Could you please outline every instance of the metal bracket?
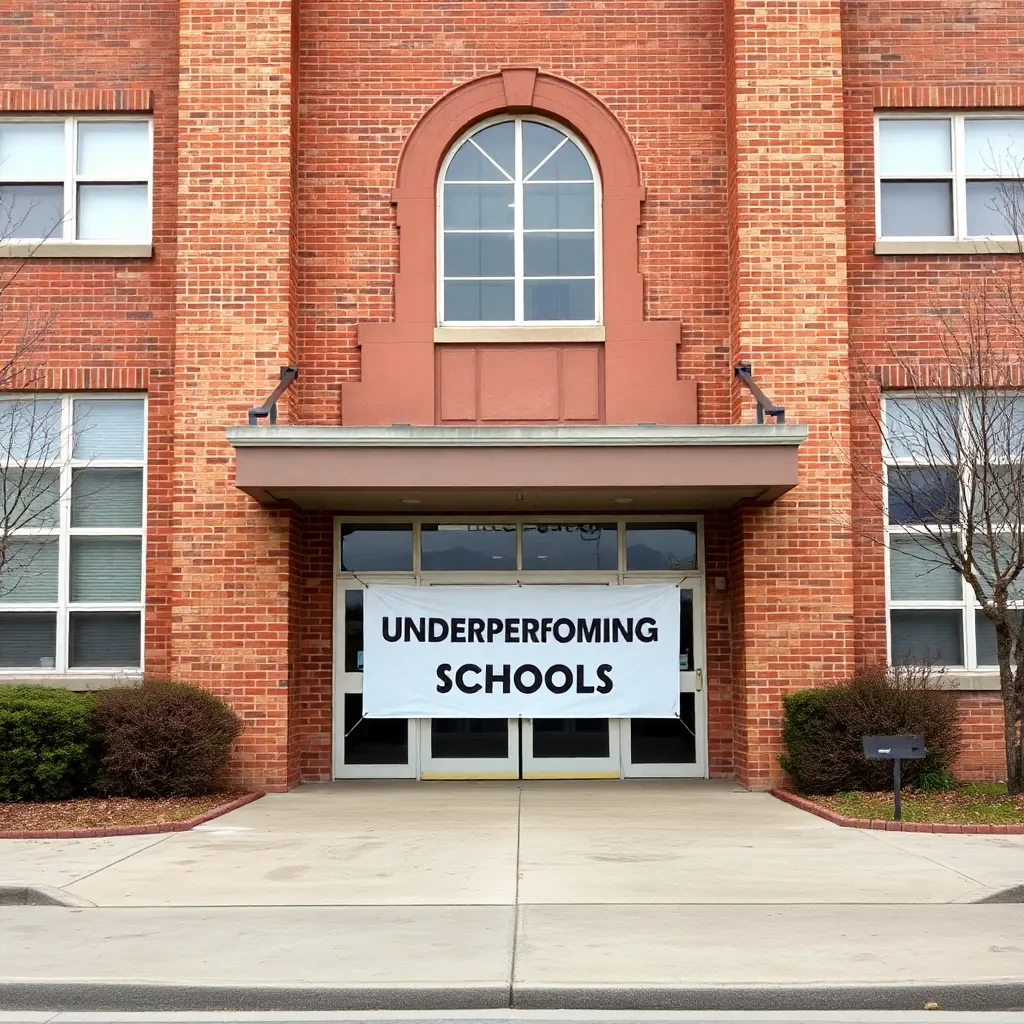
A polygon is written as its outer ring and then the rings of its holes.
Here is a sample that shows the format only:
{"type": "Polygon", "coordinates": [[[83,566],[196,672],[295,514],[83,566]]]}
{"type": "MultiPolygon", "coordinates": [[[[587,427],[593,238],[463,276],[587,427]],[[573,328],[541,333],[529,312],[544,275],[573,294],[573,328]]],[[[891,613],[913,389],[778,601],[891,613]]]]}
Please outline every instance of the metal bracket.
{"type": "Polygon", "coordinates": [[[293,366],[280,367],[280,382],[261,407],[249,409],[248,414],[248,425],[252,426],[257,424],[260,419],[267,419],[270,426],[277,423],[277,401],[299,376],[298,368],[293,366]]]}
{"type": "Polygon", "coordinates": [[[775,405],[764,393],[753,379],[751,363],[739,363],[734,370],[734,376],[751,391],[757,401],[757,422],[763,425],[765,415],[773,416],[776,424],[785,424],[785,408],[775,405]]]}

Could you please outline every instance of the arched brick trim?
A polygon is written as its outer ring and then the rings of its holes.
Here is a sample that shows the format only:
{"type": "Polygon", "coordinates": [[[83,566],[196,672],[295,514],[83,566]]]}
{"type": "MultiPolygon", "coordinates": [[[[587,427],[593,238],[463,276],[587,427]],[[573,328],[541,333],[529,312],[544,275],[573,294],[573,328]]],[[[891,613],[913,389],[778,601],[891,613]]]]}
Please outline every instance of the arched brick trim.
{"type": "Polygon", "coordinates": [[[675,379],[679,323],[643,321],[643,280],[638,268],[638,230],[645,191],[630,138],[614,115],[593,96],[572,83],[528,68],[513,68],[468,82],[442,97],[423,117],[408,138],[400,159],[392,195],[399,232],[399,271],[395,277],[395,315],[392,324],[359,324],[359,341],[362,352],[362,382],[343,385],[343,421],[351,424],[432,423],[436,421],[434,330],[436,314],[436,183],[440,165],[451,144],[472,124],[498,113],[539,113],[569,126],[587,143],[597,162],[602,181],[604,316],[604,417],[608,423],[691,423],[696,421],[696,384],[675,379]]]}

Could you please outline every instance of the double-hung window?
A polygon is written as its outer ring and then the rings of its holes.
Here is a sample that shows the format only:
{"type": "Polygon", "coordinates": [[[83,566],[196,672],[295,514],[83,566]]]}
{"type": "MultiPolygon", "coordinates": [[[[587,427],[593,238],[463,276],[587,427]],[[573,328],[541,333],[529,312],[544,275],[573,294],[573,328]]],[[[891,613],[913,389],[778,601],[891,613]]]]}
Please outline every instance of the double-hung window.
{"type": "MultiPolygon", "coordinates": [[[[884,398],[884,436],[887,595],[890,658],[893,663],[924,664],[989,671],[997,666],[995,632],[972,587],[956,568],[949,551],[966,553],[966,533],[972,532],[971,563],[979,579],[987,585],[1006,565],[999,549],[1005,544],[1006,554],[1020,539],[1022,509],[1018,500],[1022,453],[1013,449],[1024,443],[1024,396],[986,392],[983,412],[973,394],[889,395],[884,398]],[[987,452],[970,454],[981,439],[988,444],[987,452]],[[989,554],[990,538],[997,548],[996,561],[989,554]]],[[[1010,590],[1010,603],[1024,616],[1024,580],[1021,576],[1010,590]]]]}
{"type": "Polygon", "coordinates": [[[65,117],[61,118],[0,118],[0,241],[48,244],[60,242],[147,244],[151,239],[152,176],[152,126],[149,118],[65,117]]]}
{"type": "Polygon", "coordinates": [[[0,670],[10,673],[52,673],[138,670],[142,663],[142,637],[144,538],[145,400],[136,396],[79,394],[69,396],[21,395],[0,400],[0,670]]]}
{"type": "Polygon", "coordinates": [[[1024,236],[1024,113],[976,114],[927,114],[918,115],[884,114],[876,119],[876,160],[877,234],[880,239],[1012,239],[1024,236]]]}

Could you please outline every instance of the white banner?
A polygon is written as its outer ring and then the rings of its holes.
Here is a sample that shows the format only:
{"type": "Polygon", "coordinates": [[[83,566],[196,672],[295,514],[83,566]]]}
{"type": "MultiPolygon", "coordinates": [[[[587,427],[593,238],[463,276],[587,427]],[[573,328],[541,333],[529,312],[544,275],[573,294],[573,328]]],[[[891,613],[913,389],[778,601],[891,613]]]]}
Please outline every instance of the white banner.
{"type": "Polygon", "coordinates": [[[364,639],[363,714],[368,718],[673,718],[679,706],[679,590],[671,585],[627,586],[511,586],[368,587],[364,599],[364,639]]]}

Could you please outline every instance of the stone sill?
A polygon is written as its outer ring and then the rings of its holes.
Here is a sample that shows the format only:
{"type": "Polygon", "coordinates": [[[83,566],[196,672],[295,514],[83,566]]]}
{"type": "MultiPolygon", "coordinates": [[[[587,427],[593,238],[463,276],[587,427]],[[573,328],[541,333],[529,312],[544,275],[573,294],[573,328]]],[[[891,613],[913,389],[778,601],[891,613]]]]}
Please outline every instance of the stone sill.
{"type": "Polygon", "coordinates": [[[151,243],[139,244],[106,243],[98,242],[59,242],[37,243],[3,242],[0,246],[0,259],[81,258],[147,258],[153,256],[153,247],[151,243]]]}
{"type": "Polygon", "coordinates": [[[954,255],[1007,254],[1024,255],[1024,240],[975,239],[971,240],[953,239],[946,240],[938,239],[905,240],[889,239],[877,239],[874,245],[874,255],[954,255]]]}
{"type": "Polygon", "coordinates": [[[605,338],[605,326],[552,326],[540,327],[522,326],[500,327],[434,327],[434,343],[474,343],[575,342],[603,342],[605,338]]]}
{"type": "Polygon", "coordinates": [[[28,673],[0,675],[0,686],[37,686],[68,689],[82,692],[109,689],[118,687],[140,685],[142,677],[140,673],[125,673],[114,674],[109,673],[85,674],[34,674],[28,673]]]}
{"type": "Polygon", "coordinates": [[[994,671],[959,671],[951,669],[946,672],[944,678],[939,684],[940,688],[954,690],[962,692],[979,691],[1000,692],[1000,684],[998,672],[994,671]]]}

